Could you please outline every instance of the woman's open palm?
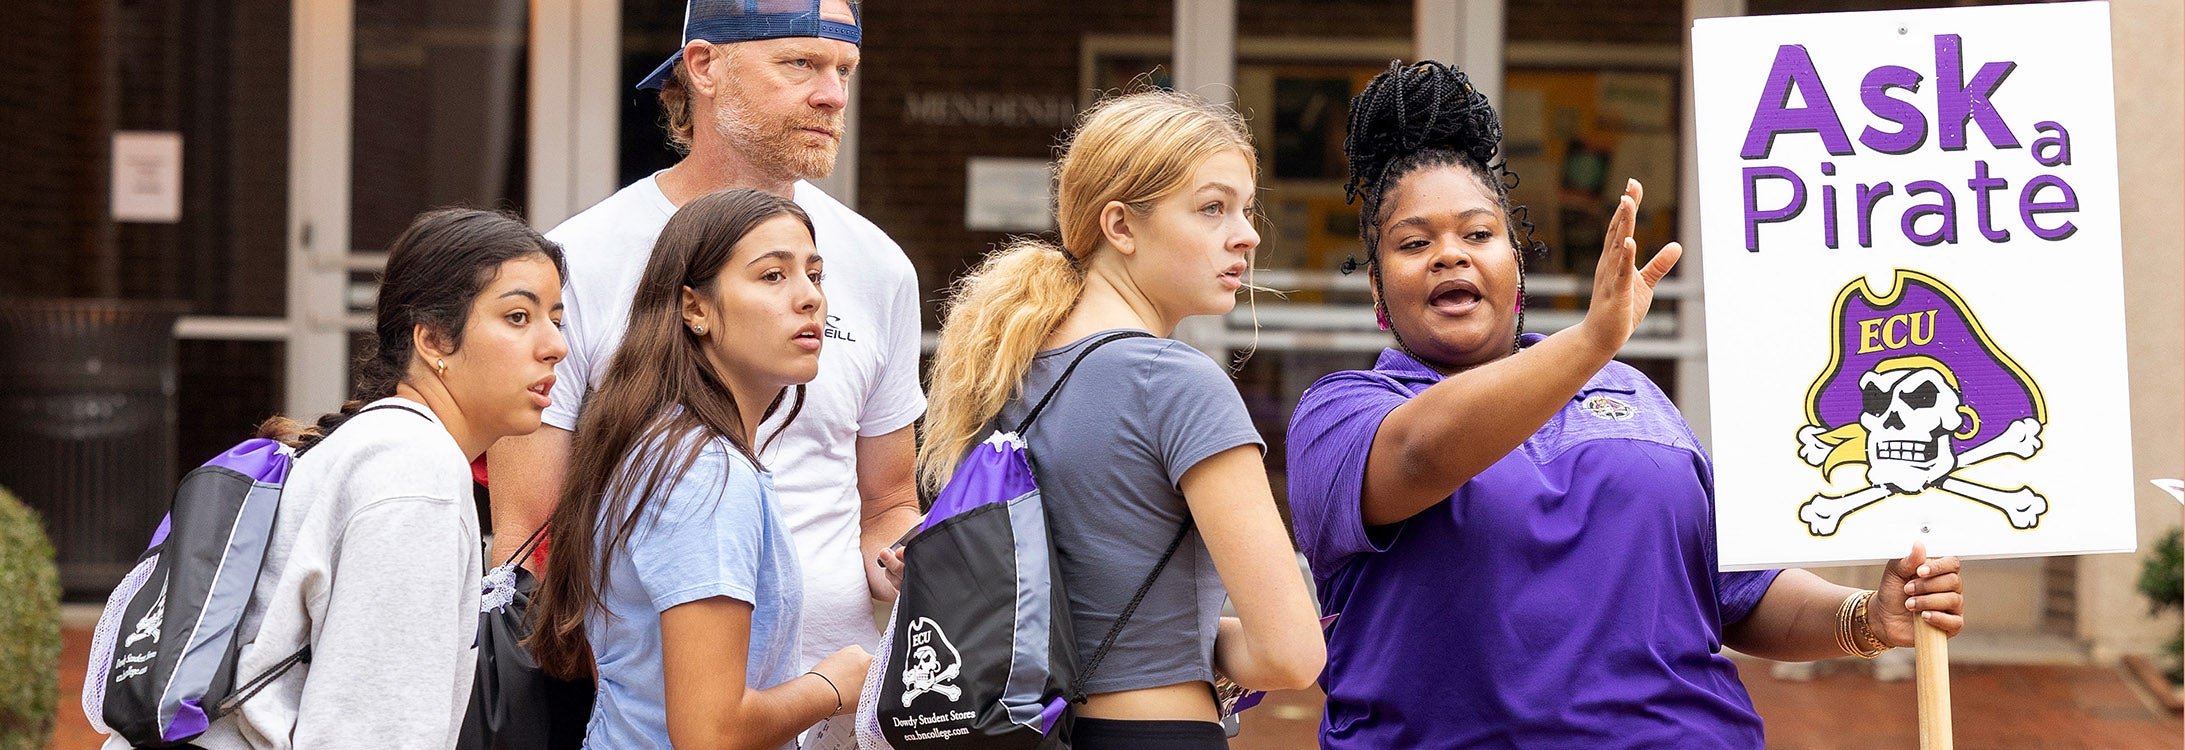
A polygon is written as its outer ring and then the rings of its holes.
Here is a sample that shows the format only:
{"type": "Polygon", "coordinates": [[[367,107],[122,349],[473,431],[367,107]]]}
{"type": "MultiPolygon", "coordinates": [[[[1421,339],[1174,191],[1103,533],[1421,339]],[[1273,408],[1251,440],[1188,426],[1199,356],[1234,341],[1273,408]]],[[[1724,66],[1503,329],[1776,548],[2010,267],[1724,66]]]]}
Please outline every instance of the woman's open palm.
{"type": "Polygon", "coordinates": [[[1628,180],[1626,190],[1609,222],[1602,252],[1594,277],[1592,300],[1583,324],[1597,343],[1613,350],[1620,349],[1649,311],[1656,286],[1670,271],[1681,256],[1681,246],[1674,242],[1668,243],[1642,268],[1636,265],[1638,249],[1633,237],[1637,211],[1643,196],[1643,188],[1637,180],[1628,180]]]}

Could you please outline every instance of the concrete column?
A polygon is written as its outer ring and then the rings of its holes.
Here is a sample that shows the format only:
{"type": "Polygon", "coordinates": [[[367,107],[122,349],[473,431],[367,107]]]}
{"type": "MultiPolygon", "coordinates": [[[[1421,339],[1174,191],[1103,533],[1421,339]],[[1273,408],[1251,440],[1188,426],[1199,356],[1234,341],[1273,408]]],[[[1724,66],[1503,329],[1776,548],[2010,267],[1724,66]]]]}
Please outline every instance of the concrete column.
{"type": "Polygon", "coordinates": [[[1218,102],[1233,103],[1236,49],[1236,0],[1176,0],[1174,35],[1174,81],[1176,89],[1195,93],[1218,102]]]}
{"type": "Polygon", "coordinates": [[[527,218],[538,230],[547,230],[618,190],[618,108],[622,95],[631,94],[635,81],[619,80],[621,13],[619,0],[577,0],[531,4],[529,148],[527,199],[527,218]]]}
{"type": "Polygon", "coordinates": [[[2078,632],[2098,662],[2109,663],[2130,652],[2145,655],[2179,631],[2177,614],[2150,615],[2135,585],[2153,542],[2181,522],[2179,504],[2145,480],[2185,476],[2185,407],[2180,404],[2180,384],[2185,381],[2185,296],[2179,288],[2185,265],[2178,248],[2185,245],[2185,229],[2177,218],[2185,199],[2185,183],[2179,179],[2180,162],[2185,162],[2185,137],[2177,125],[2185,115],[2185,70],[2179,66],[2180,51],[2185,48],[2185,12],[2175,0],[2114,0],[2110,4],[2119,186],[2129,386],[2128,400],[2133,436],[2133,471],[2140,553],[2083,557],[2077,571],[2078,632]]]}
{"type": "Polygon", "coordinates": [[[1435,60],[1454,64],[1465,71],[1474,84],[1490,101],[1500,105],[1505,65],[1505,20],[1506,0],[1415,0],[1414,17],[1414,60],[1435,60]]]}
{"type": "Polygon", "coordinates": [[[354,0],[325,0],[294,3],[292,21],[287,302],[284,411],[302,420],[338,408],[347,396],[348,347],[344,323],[350,230],[354,56],[354,0]]]}
{"type": "MultiPolygon", "coordinates": [[[[1217,102],[1233,104],[1235,99],[1236,19],[1236,0],[1176,0],[1173,51],[1174,86],[1177,90],[1195,93],[1217,102]]],[[[1199,316],[1182,321],[1171,335],[1227,365],[1229,354],[1226,344],[1226,322],[1218,316],[1199,316]]]]}
{"type": "Polygon", "coordinates": [[[1675,401],[1701,443],[1711,447],[1711,414],[1705,327],[1705,303],[1702,279],[1701,229],[1699,200],[1693,60],[1689,31],[1695,19],[1746,15],[1746,0],[1685,0],[1685,37],[1681,86],[1681,139],[1678,192],[1679,222],[1677,237],[1685,250],[1675,274],[1691,284],[1692,293],[1678,304],[1678,340],[1693,353],[1677,360],[1675,401]]]}

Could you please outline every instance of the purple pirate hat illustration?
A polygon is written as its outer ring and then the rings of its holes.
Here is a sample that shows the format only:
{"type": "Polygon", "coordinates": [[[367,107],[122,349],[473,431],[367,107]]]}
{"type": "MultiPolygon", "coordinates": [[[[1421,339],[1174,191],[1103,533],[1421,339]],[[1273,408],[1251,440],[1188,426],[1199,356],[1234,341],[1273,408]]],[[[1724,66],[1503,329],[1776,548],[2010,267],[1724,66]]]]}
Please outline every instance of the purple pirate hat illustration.
{"type": "Polygon", "coordinates": [[[2028,459],[2040,450],[2040,433],[2048,418],[2037,382],[1988,335],[1962,297],[1940,280],[1915,270],[1897,269],[1890,293],[1877,295],[1861,277],[1848,282],[1834,301],[1829,364],[1811,385],[1805,401],[1806,423],[1797,430],[1800,457],[1832,480],[1839,467],[1864,464],[1868,487],[1843,496],[1818,495],[1800,507],[1799,516],[1815,537],[1831,535],[1846,514],[1890,497],[1940,489],[2002,510],[2014,528],[2032,529],[2047,510],[2046,499],[2028,488],[2001,490],[1957,476],[1963,468],[2005,455],[2028,459]]]}
{"type": "Polygon", "coordinates": [[[1897,269],[1894,288],[1888,296],[1874,294],[1861,277],[1846,285],[1837,297],[1831,364],[1808,392],[1806,411],[1809,424],[1832,428],[1856,421],[1863,410],[1859,374],[1874,370],[1881,361],[1912,355],[1924,355],[1945,364],[1961,386],[1964,403],[1979,415],[1979,428],[1967,436],[1953,436],[1959,451],[1975,448],[1999,435],[2005,425],[2028,416],[2046,424],[2046,407],[2037,385],[2009,355],[1993,343],[1968,306],[1944,282],[1917,271],[1897,269]],[[1865,321],[1884,321],[1872,328],[1878,341],[1867,341],[1865,321]],[[1891,317],[1902,314],[1899,325],[1889,326],[1891,317]]]}

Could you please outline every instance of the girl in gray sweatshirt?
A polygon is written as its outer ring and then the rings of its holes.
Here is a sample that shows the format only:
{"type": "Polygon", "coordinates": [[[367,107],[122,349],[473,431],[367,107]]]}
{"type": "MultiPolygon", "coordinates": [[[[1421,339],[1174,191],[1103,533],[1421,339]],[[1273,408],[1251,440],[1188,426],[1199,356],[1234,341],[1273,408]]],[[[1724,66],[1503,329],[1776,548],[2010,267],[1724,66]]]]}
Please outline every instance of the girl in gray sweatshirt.
{"type": "MultiPolygon", "coordinates": [[[[282,417],[267,421],[260,433],[312,448],[297,460],[285,486],[266,556],[240,627],[252,638],[241,647],[237,678],[258,676],[304,645],[311,646],[311,660],[289,669],[193,741],[201,748],[410,748],[440,750],[454,746],[467,707],[475,668],[482,551],[468,465],[500,437],[531,433],[548,403],[554,365],[567,351],[559,326],[563,263],[559,248],[511,216],[466,209],[448,209],[422,214],[391,248],[377,305],[375,352],[356,369],[355,400],[311,427],[282,417]]],[[[106,747],[127,747],[117,736],[106,747]]]]}

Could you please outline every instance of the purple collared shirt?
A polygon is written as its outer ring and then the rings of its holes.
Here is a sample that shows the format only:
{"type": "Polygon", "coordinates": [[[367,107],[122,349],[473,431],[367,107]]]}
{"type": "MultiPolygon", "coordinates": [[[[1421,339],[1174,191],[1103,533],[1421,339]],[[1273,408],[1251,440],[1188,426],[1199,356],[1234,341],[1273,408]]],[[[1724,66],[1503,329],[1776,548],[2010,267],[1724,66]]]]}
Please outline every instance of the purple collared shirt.
{"type": "Polygon", "coordinates": [[[1386,349],[1373,370],[1331,373],[1305,392],[1288,431],[1289,497],[1301,548],[1310,560],[1324,613],[1340,613],[1329,635],[1327,667],[1320,680],[1329,698],[1320,733],[1325,748],[1580,747],[1760,748],[1763,724],[1721,647],[1723,628],[1751,613],[1777,572],[1723,573],[1716,571],[1711,464],[1672,402],[1642,373],[1612,361],[1532,437],[1441,502],[1396,525],[1367,527],[1359,510],[1367,457],[1378,426],[1391,410],[1444,378],[1406,353],[1386,349]]]}

